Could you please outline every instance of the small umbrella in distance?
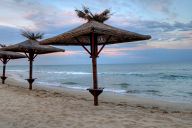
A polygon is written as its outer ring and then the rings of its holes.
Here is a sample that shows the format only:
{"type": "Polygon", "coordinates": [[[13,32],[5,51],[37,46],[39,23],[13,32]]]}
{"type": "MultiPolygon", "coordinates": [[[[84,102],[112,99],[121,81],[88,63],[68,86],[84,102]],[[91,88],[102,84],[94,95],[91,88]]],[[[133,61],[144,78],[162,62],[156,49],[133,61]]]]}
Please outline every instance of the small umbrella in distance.
{"type": "Polygon", "coordinates": [[[1,50],[8,51],[20,52],[25,53],[25,54],[29,61],[29,78],[25,80],[27,80],[29,84],[29,90],[32,90],[32,83],[34,82],[35,78],[32,77],[33,69],[33,62],[37,55],[42,54],[44,54],[56,52],[64,52],[65,50],[50,46],[48,46],[40,45],[37,39],[41,39],[43,35],[42,33],[36,33],[36,34],[31,32],[25,31],[23,31],[22,34],[25,37],[29,39],[25,41],[17,44],[12,45],[2,48],[1,49],[1,50]]]}
{"type": "Polygon", "coordinates": [[[16,59],[25,58],[27,57],[23,55],[15,52],[5,51],[0,51],[0,60],[2,61],[3,65],[3,72],[1,77],[2,81],[2,85],[3,84],[5,83],[5,79],[7,78],[5,75],[6,69],[6,65],[10,59],[16,59]]]}

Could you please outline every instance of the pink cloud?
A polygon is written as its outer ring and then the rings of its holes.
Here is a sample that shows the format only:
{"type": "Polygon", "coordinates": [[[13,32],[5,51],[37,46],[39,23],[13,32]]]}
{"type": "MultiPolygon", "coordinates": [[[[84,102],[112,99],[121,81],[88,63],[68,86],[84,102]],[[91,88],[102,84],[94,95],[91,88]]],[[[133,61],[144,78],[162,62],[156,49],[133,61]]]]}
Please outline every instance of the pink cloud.
{"type": "MultiPolygon", "coordinates": [[[[126,55],[130,56],[131,55],[127,52],[130,51],[135,51],[149,49],[152,47],[145,45],[139,45],[136,47],[127,47],[121,48],[123,47],[117,48],[114,47],[110,48],[105,48],[101,51],[100,55],[103,56],[101,55],[108,56],[128,56],[126,55]]],[[[45,55],[54,56],[66,56],[81,55],[90,55],[83,50],[79,50],[81,51],[68,51],[55,53],[47,54],[45,55]]]]}
{"type": "Polygon", "coordinates": [[[101,54],[103,54],[107,56],[117,56],[128,55],[128,51],[136,51],[141,50],[150,49],[151,47],[144,45],[139,45],[136,47],[131,47],[117,48],[105,48],[102,52],[101,54]]]}
{"type": "Polygon", "coordinates": [[[49,54],[45,54],[45,55],[50,56],[69,56],[76,55],[80,55],[84,54],[84,51],[66,51],[64,52],[58,52],[49,54]]]}
{"type": "Polygon", "coordinates": [[[172,31],[170,32],[165,32],[160,34],[161,38],[160,38],[157,40],[151,40],[147,42],[147,46],[149,47],[156,48],[173,49],[192,49],[192,32],[190,31],[172,31]]]}

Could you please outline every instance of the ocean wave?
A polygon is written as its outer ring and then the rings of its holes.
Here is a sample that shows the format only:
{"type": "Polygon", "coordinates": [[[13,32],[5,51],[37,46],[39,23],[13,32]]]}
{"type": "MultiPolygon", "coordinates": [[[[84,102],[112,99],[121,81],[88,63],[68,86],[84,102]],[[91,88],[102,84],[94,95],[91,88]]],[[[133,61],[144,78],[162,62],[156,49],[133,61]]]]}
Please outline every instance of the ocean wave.
{"type": "Polygon", "coordinates": [[[71,82],[63,82],[60,84],[72,85],[77,85],[79,83],[71,82]]]}
{"type": "Polygon", "coordinates": [[[126,93],[126,90],[121,89],[123,90],[119,89],[114,89],[106,88],[102,91],[108,92],[121,93],[126,93]]]}
{"type": "Polygon", "coordinates": [[[27,72],[29,70],[9,70],[11,69],[7,70],[9,72],[27,72]]]}
{"type": "Polygon", "coordinates": [[[112,84],[115,85],[122,85],[129,86],[131,84],[125,83],[120,83],[118,84],[112,84]]]}
{"type": "Polygon", "coordinates": [[[87,90],[88,87],[84,87],[76,86],[64,86],[70,89],[85,90],[87,90]]]}
{"type": "Polygon", "coordinates": [[[127,73],[121,72],[102,72],[97,74],[102,75],[145,75],[147,73],[142,73],[128,72],[127,73]]]}
{"type": "Polygon", "coordinates": [[[85,72],[66,72],[66,74],[79,75],[88,75],[93,73],[85,72]]]}
{"type": "MultiPolygon", "coordinates": [[[[69,71],[34,71],[37,73],[41,73],[56,74],[60,74],[75,75],[89,75],[93,73],[91,72],[83,72],[69,71]]],[[[130,72],[126,73],[120,72],[98,72],[98,75],[139,75],[137,76],[142,75],[147,75],[147,73],[140,73],[130,72]]]]}
{"type": "MultiPolygon", "coordinates": [[[[142,77],[148,77],[148,78],[150,77],[164,79],[169,80],[186,79],[192,79],[192,74],[177,74],[162,72],[100,72],[97,74],[103,76],[108,75],[112,75],[116,76],[120,75],[125,76],[142,77]]],[[[93,73],[91,72],[86,72],[70,71],[36,71],[34,70],[35,73],[52,74],[56,74],[71,75],[90,75],[93,73]]],[[[6,70],[9,72],[21,73],[25,73],[29,71],[27,70],[21,70],[13,69],[15,70],[10,69],[12,70],[6,70]]],[[[128,86],[124,84],[126,83],[121,83],[118,85],[123,86],[128,86]]]]}
{"type": "Polygon", "coordinates": [[[128,73],[101,73],[99,74],[106,75],[126,75],[130,76],[143,77],[155,77],[163,79],[168,79],[172,80],[177,79],[192,79],[192,75],[178,75],[167,73],[160,73],[162,72],[158,73],[149,73],[135,72],[130,72],[128,73]]]}
{"type": "Polygon", "coordinates": [[[127,90],[126,93],[132,93],[130,94],[137,93],[141,93],[141,91],[139,90],[127,90]]]}
{"type": "Polygon", "coordinates": [[[162,76],[159,78],[172,80],[179,79],[191,79],[192,77],[192,76],[186,75],[174,75],[172,74],[168,75],[166,74],[162,76]]]}
{"type": "Polygon", "coordinates": [[[60,84],[56,82],[50,82],[52,83],[49,82],[40,81],[36,82],[39,86],[40,85],[50,86],[61,87],[61,85],[60,84]]]}
{"type": "Polygon", "coordinates": [[[99,73],[97,74],[104,75],[127,75],[132,76],[145,77],[153,76],[156,75],[154,76],[160,75],[164,75],[164,73],[154,73],[140,72],[124,72],[126,73],[122,72],[101,72],[103,73],[99,73]]]}
{"type": "Polygon", "coordinates": [[[88,72],[73,72],[59,71],[34,71],[38,73],[42,73],[55,74],[60,74],[73,75],[83,75],[92,74],[88,72]]]}
{"type": "Polygon", "coordinates": [[[147,90],[143,92],[152,93],[160,93],[160,91],[154,90],[147,90]]]}
{"type": "Polygon", "coordinates": [[[120,86],[120,88],[125,89],[129,88],[127,87],[131,85],[127,83],[119,83],[117,84],[112,84],[115,85],[120,86]]]}
{"type": "Polygon", "coordinates": [[[192,92],[188,92],[186,93],[190,96],[192,96],[192,92]]]}
{"type": "Polygon", "coordinates": [[[139,94],[140,93],[149,93],[147,94],[151,93],[149,94],[155,94],[153,95],[158,94],[161,92],[157,90],[127,90],[126,93],[133,93],[131,94],[135,93],[139,94]]]}

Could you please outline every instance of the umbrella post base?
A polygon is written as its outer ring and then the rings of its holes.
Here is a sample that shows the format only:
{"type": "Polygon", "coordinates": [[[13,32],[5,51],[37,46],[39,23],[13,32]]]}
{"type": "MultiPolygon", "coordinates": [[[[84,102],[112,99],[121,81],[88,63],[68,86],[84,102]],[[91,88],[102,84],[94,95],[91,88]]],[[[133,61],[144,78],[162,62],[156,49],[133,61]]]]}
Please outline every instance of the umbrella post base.
{"type": "Polygon", "coordinates": [[[8,77],[2,76],[1,75],[2,83],[3,84],[5,83],[5,79],[8,77]]]}
{"type": "Polygon", "coordinates": [[[100,88],[96,89],[88,88],[90,89],[86,89],[94,96],[94,105],[97,106],[98,106],[98,96],[102,93],[104,88],[100,88]]]}
{"type": "Polygon", "coordinates": [[[32,79],[25,79],[28,81],[29,85],[29,90],[32,90],[32,85],[36,78],[32,79]]]}

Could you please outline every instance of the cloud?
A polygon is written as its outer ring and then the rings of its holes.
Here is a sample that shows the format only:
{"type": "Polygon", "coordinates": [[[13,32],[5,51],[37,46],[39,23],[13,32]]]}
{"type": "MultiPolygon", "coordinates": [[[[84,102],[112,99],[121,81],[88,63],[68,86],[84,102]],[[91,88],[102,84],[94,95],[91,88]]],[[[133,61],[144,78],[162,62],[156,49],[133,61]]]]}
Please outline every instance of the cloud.
{"type": "Polygon", "coordinates": [[[0,24],[0,43],[3,44],[9,45],[15,43],[17,43],[23,40],[24,39],[20,34],[21,30],[20,32],[20,29],[12,27],[2,26],[0,24]]]}
{"type": "Polygon", "coordinates": [[[169,40],[165,42],[161,41],[152,41],[148,43],[148,45],[154,48],[158,48],[171,49],[192,49],[192,41],[180,40],[181,41],[175,40],[177,41],[171,40],[169,40]]]}
{"type": "Polygon", "coordinates": [[[152,39],[148,40],[150,41],[146,41],[147,43],[146,45],[149,47],[171,49],[169,48],[180,49],[192,49],[192,41],[191,43],[192,37],[192,21],[186,22],[187,23],[178,22],[178,21],[173,23],[163,22],[156,21],[152,20],[151,21],[147,20],[130,20],[125,17],[122,17],[118,18],[113,18],[116,20],[112,20],[111,19],[110,24],[114,24],[117,27],[131,31],[137,32],[143,34],[148,34],[152,36],[152,39]]]}
{"type": "Polygon", "coordinates": [[[22,28],[26,28],[37,31],[46,31],[47,29],[60,27],[63,26],[70,24],[76,24],[82,22],[74,15],[76,15],[74,11],[72,10],[69,11],[58,8],[53,5],[47,4],[40,1],[36,1],[18,0],[2,0],[0,3],[0,7],[2,12],[0,15],[1,18],[0,25],[4,25],[13,27],[22,28]]]}
{"type": "Polygon", "coordinates": [[[152,20],[139,20],[132,19],[132,20],[126,17],[122,16],[117,16],[119,17],[114,16],[110,21],[107,21],[111,24],[113,24],[119,27],[129,30],[140,32],[148,32],[153,31],[150,33],[157,32],[165,32],[177,30],[184,31],[188,31],[192,30],[192,20],[186,23],[178,22],[179,21],[171,23],[167,22],[163,22],[152,20]]]}
{"type": "MultiPolygon", "coordinates": [[[[47,4],[40,1],[16,0],[0,0],[0,9],[2,12],[0,15],[1,19],[0,24],[3,31],[0,31],[0,36],[3,41],[8,42],[16,42],[23,39],[20,35],[20,28],[31,28],[31,30],[36,31],[44,32],[46,34],[45,37],[51,37],[64,32],[77,26],[83,23],[83,21],[77,17],[73,9],[58,8],[53,4],[47,4]]],[[[127,44],[115,45],[111,46],[115,48],[126,46],[124,47],[129,47],[126,51],[131,50],[130,47],[137,47],[134,49],[139,50],[140,45],[146,46],[145,49],[153,47],[158,48],[191,48],[191,41],[192,21],[186,22],[184,23],[179,21],[173,22],[166,22],[156,21],[155,19],[147,20],[142,20],[135,14],[130,13],[126,9],[126,13],[128,12],[129,17],[123,13],[116,14],[111,17],[107,23],[113,26],[120,27],[120,28],[139,33],[152,35],[152,39],[149,41],[126,45],[127,44]]],[[[103,4],[107,3],[119,7],[120,5],[129,6],[134,9],[133,3],[134,4],[143,8],[146,7],[157,12],[171,13],[170,6],[173,1],[171,0],[161,0],[157,1],[153,0],[147,0],[143,1],[139,0],[135,0],[130,3],[124,0],[116,1],[117,3],[115,5],[113,0],[106,0],[108,1],[101,0],[103,4]]],[[[118,48],[115,52],[109,50],[103,52],[107,55],[126,55],[125,50],[118,48]]],[[[71,51],[70,55],[74,55],[79,54],[71,51]]]]}
{"type": "Polygon", "coordinates": [[[81,22],[81,20],[79,20],[74,12],[75,11],[69,11],[53,10],[45,10],[39,11],[40,10],[32,12],[31,13],[27,13],[24,17],[27,21],[28,20],[32,21],[36,28],[34,28],[35,30],[40,31],[44,30],[45,31],[52,29],[56,29],[62,27],[70,25],[71,26],[76,24],[80,24],[81,22]],[[57,11],[59,12],[56,12],[57,11]]]}
{"type": "Polygon", "coordinates": [[[148,41],[147,44],[148,46],[156,48],[173,49],[192,49],[192,31],[174,31],[170,32],[162,33],[159,39],[156,39],[148,41]]]}
{"type": "MultiPolygon", "coordinates": [[[[50,31],[54,29],[58,29],[61,27],[73,26],[78,24],[83,23],[83,21],[77,17],[73,9],[73,8],[67,10],[56,7],[55,5],[43,3],[41,1],[37,1],[17,0],[2,0],[0,3],[1,10],[5,10],[6,16],[2,13],[0,16],[3,19],[0,21],[0,25],[4,25],[13,27],[22,28],[28,28],[32,30],[39,31],[46,31],[46,32],[50,31]]],[[[161,12],[169,12],[169,4],[170,6],[172,0],[157,0],[159,1],[151,0],[144,0],[146,1],[137,0],[126,2],[122,0],[118,1],[109,0],[105,1],[101,0],[103,4],[106,3],[110,3],[112,7],[112,5],[119,5],[128,6],[132,8],[132,4],[136,4],[136,6],[143,6],[147,6],[147,8],[153,8],[161,12]],[[117,4],[111,4],[115,2],[117,4]]],[[[110,20],[110,22],[115,23],[119,22],[116,20],[118,20],[123,24],[131,23],[130,24],[130,25],[134,25],[135,20],[137,20],[139,20],[136,14],[133,14],[133,12],[127,11],[126,14],[120,15],[120,13],[116,15],[116,13],[110,20]],[[130,16],[134,21],[130,21],[130,16]],[[127,14],[131,15],[127,18],[127,14]]],[[[148,27],[148,28],[153,27],[160,25],[164,30],[169,29],[170,25],[164,22],[146,21],[140,21],[138,22],[140,23],[136,22],[135,26],[140,25],[140,26],[144,25],[148,27]]],[[[174,25],[176,26],[170,26],[172,27],[176,27],[181,24],[179,22],[174,25]]],[[[62,0],[59,2],[63,4],[62,0]]],[[[95,2],[93,3],[99,3],[99,1],[95,2]]]]}
{"type": "Polygon", "coordinates": [[[143,7],[148,8],[154,11],[162,12],[168,14],[166,13],[170,14],[171,13],[170,8],[170,6],[173,2],[173,0],[147,0],[143,1],[139,0],[135,0],[135,1],[137,4],[141,4],[143,7]]]}
{"type": "Polygon", "coordinates": [[[78,55],[82,55],[86,53],[83,51],[76,51],[70,50],[68,51],[63,52],[59,52],[48,54],[45,55],[50,56],[69,56],[78,55]]]}
{"type": "Polygon", "coordinates": [[[126,10],[126,14],[130,15],[132,12],[133,16],[137,14],[134,13],[141,13],[146,12],[152,14],[161,14],[165,16],[165,15],[170,18],[176,18],[178,14],[171,8],[173,4],[176,1],[172,0],[117,0],[119,1],[115,0],[99,0],[102,6],[107,6],[105,5],[110,6],[114,8],[118,8],[118,12],[121,11],[123,11],[122,12],[126,10]]]}

